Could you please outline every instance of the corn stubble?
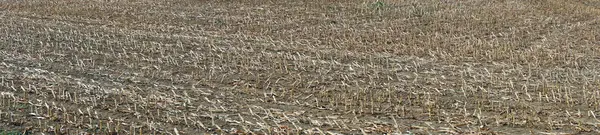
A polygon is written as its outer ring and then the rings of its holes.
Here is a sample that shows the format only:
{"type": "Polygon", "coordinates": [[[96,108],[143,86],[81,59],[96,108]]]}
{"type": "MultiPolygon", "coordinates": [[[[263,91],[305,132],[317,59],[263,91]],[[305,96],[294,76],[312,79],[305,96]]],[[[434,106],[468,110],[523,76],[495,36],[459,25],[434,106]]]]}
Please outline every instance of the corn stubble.
{"type": "Polygon", "coordinates": [[[598,35],[600,9],[596,8],[600,3],[593,0],[576,1],[558,0],[449,0],[347,1],[325,0],[198,1],[116,0],[49,0],[0,0],[0,130],[56,134],[188,134],[207,133],[230,134],[380,134],[384,133],[425,134],[597,134],[600,95],[598,35]]]}

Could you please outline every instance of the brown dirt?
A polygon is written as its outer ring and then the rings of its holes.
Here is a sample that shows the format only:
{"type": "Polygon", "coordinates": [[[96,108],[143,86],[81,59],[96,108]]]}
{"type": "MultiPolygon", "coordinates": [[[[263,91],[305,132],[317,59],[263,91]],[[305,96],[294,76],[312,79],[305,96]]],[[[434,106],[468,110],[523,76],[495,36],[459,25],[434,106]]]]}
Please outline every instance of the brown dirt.
{"type": "Polygon", "coordinates": [[[0,132],[47,134],[198,134],[203,133],[226,134],[486,134],[598,134],[600,97],[599,63],[600,23],[600,0],[399,0],[378,2],[361,0],[261,0],[257,1],[203,0],[0,0],[0,114],[0,132]]]}

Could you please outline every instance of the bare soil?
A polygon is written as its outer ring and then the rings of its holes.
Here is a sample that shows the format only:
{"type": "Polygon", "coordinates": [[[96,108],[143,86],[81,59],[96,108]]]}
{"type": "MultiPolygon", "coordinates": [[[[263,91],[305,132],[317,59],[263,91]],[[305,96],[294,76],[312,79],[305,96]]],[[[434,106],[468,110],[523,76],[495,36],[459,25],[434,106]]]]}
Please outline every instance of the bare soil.
{"type": "Polygon", "coordinates": [[[170,0],[0,0],[0,134],[307,134],[599,134],[600,94],[600,0],[594,0],[359,0],[170,0]]]}

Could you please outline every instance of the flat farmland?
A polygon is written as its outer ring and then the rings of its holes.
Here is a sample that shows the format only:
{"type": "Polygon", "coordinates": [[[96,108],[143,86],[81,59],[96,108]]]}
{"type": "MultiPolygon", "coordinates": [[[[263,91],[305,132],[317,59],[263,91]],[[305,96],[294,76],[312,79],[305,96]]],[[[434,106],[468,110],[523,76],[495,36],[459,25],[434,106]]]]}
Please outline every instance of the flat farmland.
{"type": "Polygon", "coordinates": [[[0,0],[0,134],[258,134],[544,134],[600,134],[600,43],[600,0],[349,0],[77,0],[0,0]]]}

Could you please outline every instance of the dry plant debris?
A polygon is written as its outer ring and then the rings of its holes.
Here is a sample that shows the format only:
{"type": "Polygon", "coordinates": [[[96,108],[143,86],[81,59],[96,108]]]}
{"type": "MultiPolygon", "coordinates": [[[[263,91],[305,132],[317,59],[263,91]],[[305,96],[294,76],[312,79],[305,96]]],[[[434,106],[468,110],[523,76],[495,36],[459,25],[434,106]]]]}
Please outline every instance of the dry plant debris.
{"type": "Polygon", "coordinates": [[[233,0],[0,0],[0,133],[89,134],[172,134],[177,135],[206,133],[217,134],[580,134],[599,134],[600,76],[600,0],[429,0],[262,0],[247,1],[233,0]]]}

